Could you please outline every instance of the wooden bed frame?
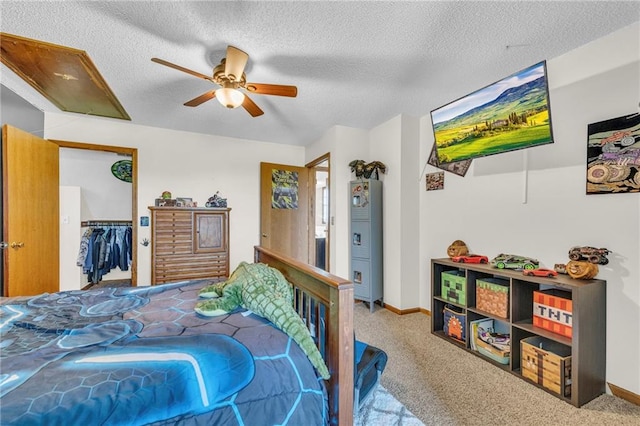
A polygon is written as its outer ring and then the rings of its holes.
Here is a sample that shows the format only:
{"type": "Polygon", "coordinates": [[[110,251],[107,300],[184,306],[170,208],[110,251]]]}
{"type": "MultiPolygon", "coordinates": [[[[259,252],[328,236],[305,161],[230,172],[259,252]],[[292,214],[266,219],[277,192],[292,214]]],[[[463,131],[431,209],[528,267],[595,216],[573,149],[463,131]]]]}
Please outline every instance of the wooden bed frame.
{"type": "Polygon", "coordinates": [[[308,326],[316,336],[319,348],[324,357],[331,376],[327,383],[329,403],[329,421],[331,425],[353,425],[354,389],[354,340],[353,309],[354,305],[353,284],[349,281],[336,276],[318,268],[287,257],[267,248],[255,246],[254,261],[264,263],[281,271],[294,288],[294,306],[308,326]]]}

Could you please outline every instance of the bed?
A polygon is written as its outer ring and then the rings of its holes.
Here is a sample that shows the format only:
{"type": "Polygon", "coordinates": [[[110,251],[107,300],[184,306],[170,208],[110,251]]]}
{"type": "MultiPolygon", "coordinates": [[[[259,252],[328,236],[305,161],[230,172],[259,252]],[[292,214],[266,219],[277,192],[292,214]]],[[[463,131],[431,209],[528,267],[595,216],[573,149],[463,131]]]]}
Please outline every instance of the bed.
{"type": "Polygon", "coordinates": [[[196,280],[148,287],[106,288],[0,299],[0,418],[3,424],[148,424],[157,425],[180,424],[262,425],[275,424],[327,424],[348,425],[353,423],[354,371],[353,289],[350,282],[262,247],[255,247],[254,261],[279,270],[294,287],[294,306],[321,353],[331,376],[327,381],[322,379],[307,357],[291,338],[260,316],[240,308],[222,316],[206,317],[195,313],[194,306],[199,299],[199,290],[211,282],[196,280]]]}

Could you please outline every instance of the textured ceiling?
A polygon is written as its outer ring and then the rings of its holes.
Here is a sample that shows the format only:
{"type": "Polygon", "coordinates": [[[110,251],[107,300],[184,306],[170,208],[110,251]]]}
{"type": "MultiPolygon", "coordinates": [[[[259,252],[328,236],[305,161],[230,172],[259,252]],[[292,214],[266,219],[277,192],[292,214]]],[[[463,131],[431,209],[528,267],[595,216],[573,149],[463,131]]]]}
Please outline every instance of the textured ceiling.
{"type": "MultiPolygon", "coordinates": [[[[548,60],[640,20],[640,1],[504,1],[338,2],[294,2],[96,1],[34,2],[3,0],[0,4],[0,31],[86,51],[135,124],[303,146],[317,140],[333,125],[370,129],[401,113],[417,117],[541,60],[548,60]],[[207,75],[223,59],[229,43],[247,52],[250,56],[246,70],[247,81],[298,86],[298,98],[250,95],[266,114],[254,119],[244,109],[227,110],[214,99],[192,109],[182,103],[216,87],[212,83],[150,61],[154,56],[207,75]]],[[[2,64],[0,78],[1,83],[44,111],[60,111],[2,64]]]]}

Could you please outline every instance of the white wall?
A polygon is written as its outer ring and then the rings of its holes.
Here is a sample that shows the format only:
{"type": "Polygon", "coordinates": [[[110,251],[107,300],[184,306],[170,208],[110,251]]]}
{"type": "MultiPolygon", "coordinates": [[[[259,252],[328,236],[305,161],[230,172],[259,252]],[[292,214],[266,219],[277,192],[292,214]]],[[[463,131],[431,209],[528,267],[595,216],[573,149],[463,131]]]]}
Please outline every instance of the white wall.
{"type": "MultiPolygon", "coordinates": [[[[560,57],[547,60],[554,144],[475,160],[465,178],[446,172],[444,190],[424,192],[424,176],[421,185],[421,256],[423,260],[420,277],[420,306],[430,308],[430,271],[428,263],[431,258],[446,257],[446,248],[454,240],[463,239],[472,251],[492,257],[501,252],[521,254],[538,258],[545,267],[568,262],[568,249],[575,245],[606,247],[613,251],[608,265],[600,267],[599,277],[607,282],[607,327],[607,381],[640,395],[640,238],[640,193],[604,195],[585,195],[587,124],[640,111],[640,24],[634,24],[604,38],[595,41],[560,57]]],[[[421,156],[426,162],[433,143],[430,119],[426,115],[421,122],[421,156]]],[[[429,166],[427,173],[438,170],[429,166]]]]}
{"type": "Polygon", "coordinates": [[[81,237],[81,188],[78,186],[65,186],[61,185],[59,189],[60,208],[60,229],[59,240],[60,244],[59,254],[60,264],[59,277],[60,291],[73,290],[80,290],[86,283],[86,276],[83,277],[82,268],[77,266],[77,262],[81,237]]]}
{"type": "Polygon", "coordinates": [[[132,187],[131,183],[119,180],[112,174],[111,167],[115,162],[122,160],[130,160],[130,157],[111,152],[68,148],[61,148],[59,152],[60,176],[60,185],[77,186],[82,187],[81,212],[81,220],[131,220],[132,202],[132,187]]]}
{"type": "MultiPolygon", "coordinates": [[[[89,117],[78,119],[76,115],[46,113],[44,138],[134,148],[138,148],[138,216],[150,216],[147,206],[152,206],[155,199],[165,190],[171,191],[174,196],[190,197],[202,206],[217,191],[228,200],[228,205],[231,209],[230,220],[230,258],[232,271],[240,261],[253,260],[253,246],[259,243],[259,196],[260,162],[268,162],[304,166],[304,148],[284,145],[182,132],[136,125],[118,120],[89,117]]],[[[149,285],[151,276],[151,246],[138,245],[138,285],[149,285]]],[[[150,227],[138,227],[138,244],[145,238],[150,238],[150,227]]],[[[135,223],[139,223],[139,218],[134,218],[135,223]]]]}

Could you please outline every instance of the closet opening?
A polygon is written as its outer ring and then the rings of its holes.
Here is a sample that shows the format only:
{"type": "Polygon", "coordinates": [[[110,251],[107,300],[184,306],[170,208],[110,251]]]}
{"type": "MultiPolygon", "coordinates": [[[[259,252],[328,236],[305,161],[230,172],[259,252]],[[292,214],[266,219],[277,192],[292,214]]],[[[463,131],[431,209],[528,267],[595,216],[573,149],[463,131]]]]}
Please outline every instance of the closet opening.
{"type": "Polygon", "coordinates": [[[137,180],[137,149],[53,140],[59,147],[60,181],[60,291],[84,289],[107,286],[137,286],[137,280],[137,180]]]}

